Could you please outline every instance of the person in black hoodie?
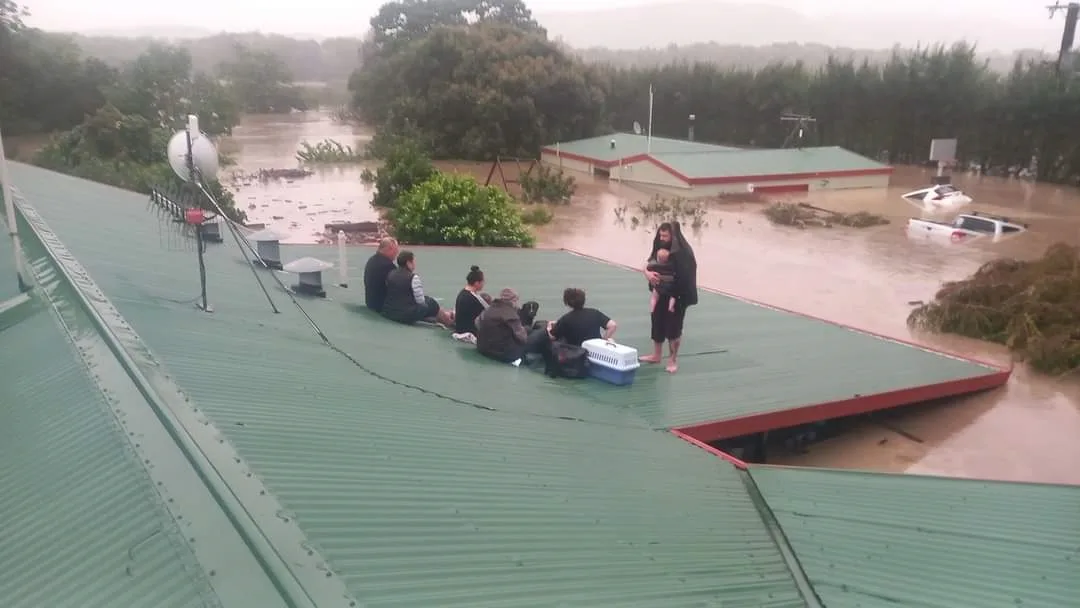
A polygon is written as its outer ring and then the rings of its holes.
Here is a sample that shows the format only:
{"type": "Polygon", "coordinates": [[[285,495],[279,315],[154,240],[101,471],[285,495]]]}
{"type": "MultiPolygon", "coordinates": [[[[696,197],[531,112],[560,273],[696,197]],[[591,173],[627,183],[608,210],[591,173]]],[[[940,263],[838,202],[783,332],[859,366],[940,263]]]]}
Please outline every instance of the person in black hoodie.
{"type": "MultiPolygon", "coordinates": [[[[681,342],[686,311],[688,307],[697,304],[698,298],[696,275],[697,266],[695,255],[678,222],[665,222],[659,226],[655,236],[649,259],[655,259],[658,250],[664,248],[670,251],[670,262],[674,267],[675,281],[671,291],[672,296],[661,296],[651,314],[651,336],[654,346],[653,353],[639,358],[646,363],[660,363],[663,359],[663,344],[666,340],[669,345],[669,358],[666,368],[668,372],[674,374],[678,369],[678,354],[681,342]],[[669,306],[671,297],[676,298],[674,307],[669,306]]],[[[646,269],[642,271],[651,286],[658,286],[660,279],[658,273],[646,269]]]]}

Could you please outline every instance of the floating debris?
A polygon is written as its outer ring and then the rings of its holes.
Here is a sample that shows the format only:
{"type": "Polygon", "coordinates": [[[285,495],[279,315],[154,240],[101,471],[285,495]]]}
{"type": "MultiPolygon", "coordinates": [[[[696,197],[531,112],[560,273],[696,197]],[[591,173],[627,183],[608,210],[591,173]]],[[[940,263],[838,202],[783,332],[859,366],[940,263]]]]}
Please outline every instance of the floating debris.
{"type": "Polygon", "coordinates": [[[767,218],[774,224],[788,226],[793,226],[801,229],[811,226],[830,228],[836,225],[861,228],[890,224],[889,220],[882,216],[863,211],[852,213],[841,213],[813,206],[807,203],[797,203],[779,202],[770,205],[763,211],[767,218]]]}

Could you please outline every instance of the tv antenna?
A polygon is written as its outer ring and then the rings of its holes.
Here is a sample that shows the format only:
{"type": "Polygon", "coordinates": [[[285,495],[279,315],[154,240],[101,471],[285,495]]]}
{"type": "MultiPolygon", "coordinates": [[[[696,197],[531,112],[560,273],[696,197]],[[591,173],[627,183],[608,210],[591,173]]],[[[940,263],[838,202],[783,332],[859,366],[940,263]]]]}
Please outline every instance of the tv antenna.
{"type": "Polygon", "coordinates": [[[788,113],[783,113],[780,118],[781,121],[794,123],[792,130],[786,138],[782,147],[787,149],[794,140],[796,148],[802,148],[802,143],[807,129],[816,122],[816,118],[806,114],[788,113]]]}
{"type": "Polygon", "coordinates": [[[204,181],[215,178],[219,169],[218,153],[216,147],[207,135],[199,130],[197,115],[188,115],[186,129],[175,133],[170,139],[167,146],[168,161],[175,174],[184,182],[197,190],[185,197],[156,187],[151,193],[150,202],[164,216],[194,233],[195,238],[200,280],[200,295],[195,306],[207,313],[214,312],[207,299],[205,254],[207,242],[221,240],[219,226],[216,220],[220,218],[232,235],[252,269],[252,273],[275,313],[279,311],[247,256],[238,228],[228,217],[219,204],[206,188],[204,181]]]}

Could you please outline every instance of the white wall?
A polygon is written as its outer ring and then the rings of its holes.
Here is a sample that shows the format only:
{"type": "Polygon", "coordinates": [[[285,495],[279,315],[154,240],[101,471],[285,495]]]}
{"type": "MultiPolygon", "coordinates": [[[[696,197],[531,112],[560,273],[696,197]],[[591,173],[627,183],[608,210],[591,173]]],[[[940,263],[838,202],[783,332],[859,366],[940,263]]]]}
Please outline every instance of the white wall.
{"type": "Polygon", "coordinates": [[[610,170],[610,180],[617,180],[621,178],[621,181],[628,183],[638,183],[650,186],[683,191],[684,195],[690,188],[688,184],[674,175],[649,161],[640,161],[629,164],[612,166],[610,170]]]}
{"type": "Polygon", "coordinates": [[[560,168],[564,171],[572,171],[584,173],[592,175],[592,166],[590,163],[574,159],[570,159],[552,152],[544,151],[541,156],[541,162],[552,167],[560,168]]]}
{"type": "MultiPolygon", "coordinates": [[[[759,185],[770,186],[808,184],[810,191],[823,190],[835,190],[869,188],[887,188],[889,185],[890,175],[866,175],[862,176],[832,178],[828,178],[825,184],[822,179],[812,180],[803,179],[787,180],[770,180],[766,182],[755,182],[759,185]]],[[[692,195],[682,191],[681,196],[702,197],[707,197],[725,194],[741,194],[748,193],[749,181],[723,184],[700,185],[692,187],[692,195]]],[[[677,190],[671,190],[672,194],[681,194],[677,190]]]]}

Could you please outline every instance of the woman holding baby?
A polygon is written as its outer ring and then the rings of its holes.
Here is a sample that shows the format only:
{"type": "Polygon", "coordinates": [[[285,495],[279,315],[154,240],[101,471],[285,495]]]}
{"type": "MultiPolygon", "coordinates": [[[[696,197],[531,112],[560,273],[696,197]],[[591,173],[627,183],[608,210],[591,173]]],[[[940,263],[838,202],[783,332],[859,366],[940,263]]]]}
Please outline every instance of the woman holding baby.
{"type": "Polygon", "coordinates": [[[678,357],[686,311],[688,307],[698,303],[696,276],[696,259],[691,246],[682,233],[680,224],[676,222],[665,223],[660,225],[655,236],[649,260],[643,272],[649,284],[651,295],[651,336],[654,346],[653,354],[641,356],[640,361],[647,363],[660,363],[663,359],[663,342],[669,342],[669,356],[666,370],[674,375],[678,369],[678,357]]]}

